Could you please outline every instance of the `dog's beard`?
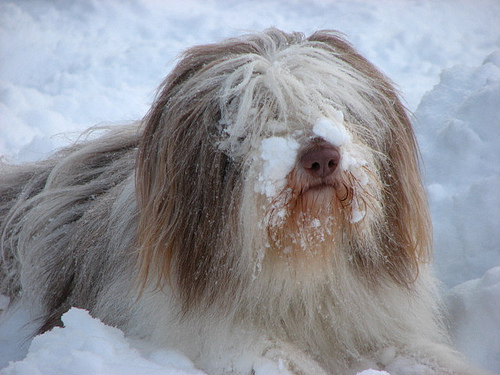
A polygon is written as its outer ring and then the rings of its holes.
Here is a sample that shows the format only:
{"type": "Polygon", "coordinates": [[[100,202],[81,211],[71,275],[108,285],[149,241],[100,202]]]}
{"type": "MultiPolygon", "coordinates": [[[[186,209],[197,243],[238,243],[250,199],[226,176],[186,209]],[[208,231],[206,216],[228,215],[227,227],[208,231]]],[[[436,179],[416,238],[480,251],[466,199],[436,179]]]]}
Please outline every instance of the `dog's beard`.
{"type": "Polygon", "coordinates": [[[274,255],[302,269],[308,265],[316,267],[320,264],[325,265],[342,257],[349,258],[355,241],[356,248],[375,248],[376,229],[381,212],[380,195],[376,181],[371,181],[367,184],[362,184],[352,173],[342,173],[323,180],[312,180],[297,168],[289,176],[287,186],[277,195],[267,207],[267,211],[264,217],[268,241],[274,255]]]}

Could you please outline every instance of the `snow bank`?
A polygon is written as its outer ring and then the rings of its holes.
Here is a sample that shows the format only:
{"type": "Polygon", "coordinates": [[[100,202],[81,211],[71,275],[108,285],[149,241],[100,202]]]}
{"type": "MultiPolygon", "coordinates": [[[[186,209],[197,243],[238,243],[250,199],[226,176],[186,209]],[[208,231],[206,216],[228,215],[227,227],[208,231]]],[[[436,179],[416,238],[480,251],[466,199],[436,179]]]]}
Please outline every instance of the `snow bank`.
{"type": "Polygon", "coordinates": [[[158,375],[203,375],[201,371],[196,370],[190,361],[179,353],[172,351],[158,350],[143,356],[138,349],[133,348],[120,330],[105,325],[98,320],[93,318],[84,310],[74,308],[63,315],[63,321],[65,328],[56,328],[33,339],[27,355],[23,361],[12,363],[7,367],[0,371],[0,375],[116,375],[135,375],[139,374],[158,375]]]}
{"type": "MultiPolygon", "coordinates": [[[[204,373],[196,369],[191,361],[178,352],[154,349],[146,343],[137,341],[133,342],[140,350],[132,346],[131,342],[126,339],[122,331],[104,324],[97,319],[92,318],[86,310],[73,308],[63,315],[64,328],[57,327],[50,331],[34,338],[25,359],[19,362],[11,362],[9,366],[0,371],[0,375],[146,375],[203,375],[204,373]]],[[[255,375],[291,375],[282,364],[263,359],[255,365],[255,375]]],[[[389,375],[388,373],[372,370],[360,372],[359,375],[389,375]]]]}
{"type": "Polygon", "coordinates": [[[482,275],[491,267],[499,264],[500,260],[500,193],[500,52],[496,52],[488,57],[481,66],[475,68],[458,65],[442,72],[440,83],[424,96],[415,114],[420,135],[420,144],[425,165],[426,182],[435,233],[435,256],[438,275],[448,286],[453,286],[472,278],[482,275]]]}
{"type": "Polygon", "coordinates": [[[452,324],[452,330],[458,350],[466,354],[473,363],[481,363],[484,367],[494,371],[500,371],[500,267],[495,267],[488,271],[482,278],[468,281],[452,289],[448,297],[448,304],[450,311],[450,320],[452,324]]]}
{"type": "Polygon", "coordinates": [[[471,360],[494,372],[500,372],[500,267],[500,243],[500,149],[500,52],[495,52],[486,58],[481,66],[475,68],[459,65],[443,71],[439,84],[424,96],[415,114],[418,120],[417,127],[421,133],[420,142],[423,158],[426,164],[426,182],[435,235],[435,263],[439,278],[451,287],[460,284],[453,289],[448,297],[451,324],[456,347],[471,360]],[[481,279],[474,278],[484,274],[481,279]]]}
{"type": "Polygon", "coordinates": [[[6,312],[1,312],[7,308],[9,301],[7,297],[0,295],[0,369],[6,366],[9,361],[17,361],[21,360],[26,356],[30,343],[29,338],[37,328],[32,324],[30,324],[30,316],[28,309],[17,306],[13,306],[6,312]]]}

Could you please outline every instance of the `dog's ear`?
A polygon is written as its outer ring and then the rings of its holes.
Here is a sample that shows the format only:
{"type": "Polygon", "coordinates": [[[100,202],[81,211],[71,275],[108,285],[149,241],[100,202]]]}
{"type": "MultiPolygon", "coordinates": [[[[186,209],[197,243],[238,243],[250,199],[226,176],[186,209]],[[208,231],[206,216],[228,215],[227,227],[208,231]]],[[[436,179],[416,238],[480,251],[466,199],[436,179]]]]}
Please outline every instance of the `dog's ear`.
{"type": "Polygon", "coordinates": [[[388,120],[391,124],[391,135],[387,147],[387,157],[383,174],[385,214],[387,219],[387,233],[384,239],[390,274],[400,283],[411,283],[418,277],[419,265],[430,262],[432,247],[432,228],[428,205],[422,182],[419,165],[419,154],[415,138],[409,118],[399,100],[390,102],[394,110],[388,114],[388,120]]]}
{"type": "MultiPolygon", "coordinates": [[[[217,148],[216,130],[220,117],[218,91],[220,84],[218,77],[209,72],[212,66],[229,52],[216,44],[188,50],[176,67],[163,83],[157,99],[144,121],[143,135],[139,146],[137,162],[136,185],[139,216],[138,240],[140,269],[140,282],[143,287],[150,282],[159,287],[170,281],[175,282],[182,298],[186,301],[200,300],[199,295],[209,288],[207,281],[214,269],[224,270],[231,267],[218,267],[229,260],[223,258],[230,248],[222,238],[229,238],[236,224],[231,222],[238,197],[233,191],[238,180],[239,171],[230,158],[217,148]]],[[[222,285],[225,277],[222,273],[219,277],[222,285]]]]}
{"type": "Polygon", "coordinates": [[[417,144],[408,112],[401,102],[391,81],[366,59],[362,56],[338,33],[330,31],[320,31],[310,36],[308,40],[321,43],[323,47],[354,68],[374,89],[369,91],[371,97],[366,99],[374,106],[378,107],[381,114],[377,119],[380,129],[388,129],[388,133],[378,151],[386,155],[382,164],[380,174],[384,188],[383,200],[386,222],[380,234],[381,247],[384,251],[387,258],[386,266],[390,275],[399,283],[409,285],[418,277],[419,265],[430,260],[431,252],[431,229],[430,218],[419,167],[419,154],[417,144]]]}
{"type": "Polygon", "coordinates": [[[155,279],[160,286],[173,277],[190,300],[190,294],[198,294],[208,287],[209,273],[221,268],[217,263],[229,262],[223,253],[230,253],[231,238],[238,227],[235,217],[242,188],[238,187],[240,170],[233,160],[217,147],[220,140],[221,102],[231,102],[231,97],[222,97],[221,90],[227,77],[239,66],[248,63],[248,56],[265,54],[279,38],[284,43],[286,38],[300,38],[300,34],[287,34],[274,29],[260,35],[227,40],[221,43],[194,47],[186,51],[177,65],[162,84],[154,104],[144,120],[143,133],[138,152],[136,179],[137,200],[139,215],[138,241],[142,286],[155,279]]]}

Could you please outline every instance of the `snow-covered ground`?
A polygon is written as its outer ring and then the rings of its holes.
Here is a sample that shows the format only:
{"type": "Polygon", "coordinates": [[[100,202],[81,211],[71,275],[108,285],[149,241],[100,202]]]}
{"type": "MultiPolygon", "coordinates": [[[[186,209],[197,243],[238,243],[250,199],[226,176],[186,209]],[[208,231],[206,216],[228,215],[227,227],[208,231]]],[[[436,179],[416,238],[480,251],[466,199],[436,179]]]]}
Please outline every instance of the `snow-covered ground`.
{"type": "MultiPolygon", "coordinates": [[[[421,146],[429,197],[435,230],[435,269],[443,283],[456,345],[472,362],[500,374],[500,51],[500,4],[499,0],[397,1],[348,0],[214,1],[195,0],[17,1],[0,0],[0,155],[14,162],[35,160],[76,138],[81,131],[95,124],[121,123],[141,118],[147,111],[159,83],[172,67],[178,54],[187,47],[274,26],[289,31],[302,31],[309,34],[318,29],[336,29],[342,31],[355,46],[399,85],[410,109],[415,112],[415,127],[421,146]]],[[[21,342],[26,316],[21,312],[8,319],[0,328],[0,368],[7,366],[8,361],[24,359],[5,368],[0,374],[200,374],[182,354],[132,341],[116,329],[104,326],[80,310],[71,310],[64,318],[66,328],[54,330],[35,339],[26,357],[29,342],[21,342]]],[[[274,374],[272,366],[262,364],[259,374],[274,374]]]]}

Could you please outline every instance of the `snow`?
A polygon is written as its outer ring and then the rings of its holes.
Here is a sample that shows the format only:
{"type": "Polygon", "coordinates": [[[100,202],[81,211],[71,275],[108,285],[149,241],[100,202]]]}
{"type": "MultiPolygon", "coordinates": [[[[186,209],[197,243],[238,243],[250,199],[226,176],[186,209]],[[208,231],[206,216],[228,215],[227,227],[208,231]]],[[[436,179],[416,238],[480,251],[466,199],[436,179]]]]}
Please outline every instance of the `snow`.
{"type": "Polygon", "coordinates": [[[491,267],[499,264],[500,231],[498,231],[500,204],[500,165],[500,148],[500,62],[497,53],[487,57],[483,63],[477,67],[469,67],[458,65],[442,72],[439,84],[424,96],[415,113],[418,121],[417,126],[423,133],[419,139],[426,168],[429,200],[435,225],[436,262],[439,277],[448,285],[452,286],[471,278],[478,278],[491,267]]]}
{"type": "Polygon", "coordinates": [[[275,197],[277,193],[285,187],[286,183],[286,177],[293,169],[300,144],[294,138],[270,137],[261,141],[261,150],[260,157],[263,161],[263,167],[256,183],[255,190],[269,198],[275,197]]]}
{"type": "Polygon", "coordinates": [[[203,375],[201,371],[195,369],[190,361],[182,355],[174,351],[168,351],[160,349],[146,354],[141,354],[138,349],[132,347],[130,342],[125,339],[123,332],[118,329],[107,326],[97,319],[93,319],[85,310],[73,308],[62,317],[65,328],[56,328],[47,333],[34,338],[25,359],[19,362],[11,362],[9,366],[0,371],[1,375],[20,375],[24,374],[37,375],[41,374],[62,375],[94,375],[98,374],[115,375],[132,375],[137,374],[160,375],[203,375]]]}
{"type": "MultiPolygon", "coordinates": [[[[415,112],[415,126],[425,168],[425,180],[434,226],[436,272],[442,281],[456,346],[474,363],[500,373],[500,168],[500,2],[493,0],[396,1],[346,0],[235,1],[169,0],[110,0],[101,2],[90,0],[75,2],[36,0],[28,2],[0,0],[0,155],[14,162],[37,160],[78,137],[80,132],[95,124],[123,123],[141,118],[149,108],[157,86],[172,67],[178,54],[187,47],[273,26],[289,31],[302,31],[309,34],[318,29],[336,29],[344,32],[355,47],[399,85],[410,110],[415,112]]],[[[29,341],[23,341],[29,317],[23,309],[0,317],[5,321],[0,326],[0,369],[10,361],[23,361],[10,364],[0,374],[200,374],[184,355],[131,340],[118,331],[90,318],[84,311],[72,310],[64,316],[65,328],[56,329],[34,339],[27,355],[29,341]]],[[[261,375],[283,373],[278,364],[264,363],[258,370],[261,375]]],[[[379,371],[369,370],[362,375],[382,375],[379,371]]],[[[293,146],[283,148],[292,154],[293,146]]]]}
{"type": "Polygon", "coordinates": [[[448,297],[448,304],[452,313],[451,317],[457,349],[463,353],[467,353],[468,358],[475,363],[494,364],[490,369],[498,371],[500,367],[498,367],[500,340],[500,267],[491,268],[482,278],[468,281],[452,289],[448,297]]]}
{"type": "Polygon", "coordinates": [[[337,111],[338,115],[335,119],[322,118],[317,121],[313,128],[313,133],[327,141],[333,145],[337,147],[341,146],[350,141],[351,139],[350,135],[347,130],[343,124],[343,114],[341,111],[337,111]]]}
{"type": "MultiPolygon", "coordinates": [[[[99,320],[91,317],[87,311],[81,309],[73,308],[62,316],[64,328],[57,327],[50,331],[34,338],[24,361],[12,362],[0,371],[0,375],[101,375],[204,375],[201,371],[195,369],[191,361],[181,354],[175,351],[155,348],[144,343],[135,342],[136,348],[125,337],[122,331],[104,324],[99,320]]],[[[268,359],[263,358],[254,365],[255,375],[291,375],[282,362],[274,362],[268,359]]],[[[367,370],[359,373],[359,375],[390,375],[385,371],[367,370]]]]}

